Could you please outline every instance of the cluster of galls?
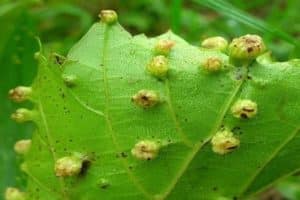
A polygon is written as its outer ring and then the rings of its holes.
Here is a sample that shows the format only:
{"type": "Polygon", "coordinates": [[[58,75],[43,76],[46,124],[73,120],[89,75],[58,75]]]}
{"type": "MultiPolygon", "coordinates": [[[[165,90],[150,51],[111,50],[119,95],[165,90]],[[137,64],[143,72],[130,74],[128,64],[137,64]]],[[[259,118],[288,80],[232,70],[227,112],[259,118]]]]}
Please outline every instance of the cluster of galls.
{"type": "MultiPolygon", "coordinates": [[[[228,54],[231,62],[235,63],[248,63],[266,51],[266,47],[261,37],[257,35],[252,35],[249,34],[233,39],[229,45],[227,40],[222,37],[216,36],[218,37],[213,37],[205,39],[201,44],[202,48],[213,50],[220,51],[228,54]]],[[[209,72],[216,72],[222,70],[225,64],[219,57],[212,56],[214,57],[209,57],[202,61],[200,67],[209,72]]]]}
{"type": "MultiPolygon", "coordinates": [[[[31,87],[19,86],[13,89],[12,89],[8,92],[9,98],[13,101],[17,103],[20,103],[29,100],[33,101],[32,100],[33,92],[31,87]]],[[[20,123],[34,120],[36,116],[36,112],[35,111],[24,108],[18,108],[12,115],[11,113],[11,118],[17,122],[20,123]]],[[[26,193],[20,191],[19,189],[11,187],[8,187],[5,192],[5,200],[25,200],[26,198],[26,193]]],[[[17,141],[14,146],[14,149],[16,153],[20,155],[24,155],[30,150],[31,144],[31,140],[29,139],[24,139],[17,141]]]]}
{"type": "MultiPolygon", "coordinates": [[[[234,150],[239,147],[240,143],[240,140],[234,136],[234,133],[229,130],[230,129],[226,127],[224,128],[223,128],[214,135],[211,141],[212,147],[212,149],[214,152],[222,155],[233,151],[234,150]]],[[[232,105],[231,109],[231,113],[235,118],[244,119],[249,119],[254,117],[257,113],[257,104],[254,102],[248,99],[239,99],[232,105]]]]}
{"type": "MultiPolygon", "coordinates": [[[[208,49],[217,50],[223,52],[227,52],[230,58],[234,59],[250,61],[254,59],[265,51],[265,46],[261,38],[256,35],[246,35],[235,39],[229,44],[223,37],[212,37],[207,39],[202,42],[202,47],[208,49]]],[[[149,62],[145,70],[152,76],[163,82],[167,78],[169,70],[169,62],[168,57],[175,44],[174,40],[162,39],[155,44],[153,51],[153,57],[149,62]]],[[[87,160],[85,155],[78,153],[72,154],[74,155],[62,157],[56,160],[54,168],[55,176],[60,177],[76,176],[81,173],[87,160]]],[[[229,129],[225,128],[216,133],[211,140],[212,149],[215,153],[224,154],[231,152],[239,146],[240,142],[229,129]]],[[[157,157],[161,144],[153,140],[143,140],[136,143],[132,149],[131,152],[134,157],[141,160],[151,160],[157,157]]],[[[131,99],[133,103],[142,108],[147,109],[157,105],[161,102],[159,94],[153,90],[142,89],[133,95],[131,99]]],[[[249,99],[238,100],[232,107],[231,111],[234,117],[246,119],[254,117],[257,112],[257,104],[249,99]]],[[[33,91],[31,87],[20,86],[9,91],[9,97],[16,102],[22,102],[26,100],[33,100],[33,91]]],[[[201,67],[208,72],[218,72],[224,67],[224,63],[219,57],[209,57],[201,63],[201,67]]],[[[33,121],[36,117],[36,112],[25,108],[21,108],[11,115],[11,118],[18,122],[33,121]]],[[[103,10],[99,15],[101,21],[109,26],[116,23],[118,17],[115,11],[111,10],[103,10]]],[[[6,200],[26,200],[26,194],[15,188],[8,187],[4,196],[6,200]]],[[[31,144],[31,139],[25,139],[16,142],[14,148],[17,153],[24,155],[29,151],[31,144]]],[[[77,77],[72,75],[63,75],[62,79],[68,88],[76,85],[77,77]]],[[[107,180],[101,180],[101,185],[107,185],[107,180]]]]}
{"type": "MultiPolygon", "coordinates": [[[[254,35],[247,34],[247,35],[237,38],[233,39],[229,46],[227,40],[221,37],[212,37],[204,40],[201,45],[204,48],[213,50],[220,51],[229,55],[230,62],[232,62],[247,64],[253,60],[266,51],[266,47],[261,37],[254,35]]],[[[222,154],[222,155],[233,151],[234,150],[239,147],[240,143],[239,139],[235,137],[233,133],[229,129],[225,127],[214,135],[211,141],[212,149],[215,153],[222,154]]],[[[254,117],[257,113],[257,104],[251,100],[247,99],[240,99],[235,102],[231,108],[231,112],[233,116],[237,118],[248,119],[254,117]]],[[[208,57],[200,63],[200,67],[206,71],[212,73],[222,70],[225,65],[221,59],[217,57],[208,57]]]]}
{"type": "MultiPolygon", "coordinates": [[[[153,51],[153,58],[149,62],[145,70],[148,74],[161,81],[163,81],[167,78],[169,70],[169,61],[168,57],[171,51],[175,44],[175,41],[168,39],[159,39],[155,45],[153,51]]],[[[151,160],[155,158],[159,152],[160,146],[159,142],[151,140],[142,140],[135,144],[134,148],[130,151],[135,158],[142,160],[151,160]]],[[[160,96],[156,91],[147,89],[142,89],[133,95],[131,99],[133,103],[142,108],[147,109],[156,105],[161,102],[160,96]]]]}

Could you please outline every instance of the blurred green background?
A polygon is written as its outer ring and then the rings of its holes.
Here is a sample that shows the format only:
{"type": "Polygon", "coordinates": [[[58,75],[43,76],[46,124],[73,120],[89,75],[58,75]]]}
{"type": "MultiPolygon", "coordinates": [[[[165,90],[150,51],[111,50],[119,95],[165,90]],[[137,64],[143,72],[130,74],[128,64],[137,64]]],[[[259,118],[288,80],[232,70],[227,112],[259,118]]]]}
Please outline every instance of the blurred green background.
{"type": "MultiPolygon", "coordinates": [[[[300,49],[300,0],[253,0],[249,1],[243,0],[154,0],[66,0],[62,1],[56,0],[0,0],[0,123],[0,199],[2,199],[4,189],[9,186],[25,187],[24,178],[19,170],[19,164],[23,161],[13,153],[13,146],[16,140],[30,137],[33,128],[32,124],[19,125],[10,120],[10,115],[17,107],[24,106],[30,107],[32,105],[17,105],[7,100],[7,93],[9,89],[19,85],[29,85],[35,75],[37,64],[33,58],[34,52],[38,51],[38,45],[36,37],[40,38],[43,44],[43,49],[50,54],[54,52],[65,55],[70,47],[86,32],[92,23],[98,20],[98,14],[101,9],[113,9],[118,12],[120,23],[133,34],[145,33],[149,37],[161,34],[170,29],[194,45],[199,45],[204,38],[219,35],[228,39],[248,33],[254,33],[262,35],[269,48],[277,60],[286,60],[292,58],[299,57],[300,49]]],[[[283,180],[274,187],[264,192],[253,199],[276,200],[286,199],[300,200],[300,179],[298,174],[283,180]]]]}

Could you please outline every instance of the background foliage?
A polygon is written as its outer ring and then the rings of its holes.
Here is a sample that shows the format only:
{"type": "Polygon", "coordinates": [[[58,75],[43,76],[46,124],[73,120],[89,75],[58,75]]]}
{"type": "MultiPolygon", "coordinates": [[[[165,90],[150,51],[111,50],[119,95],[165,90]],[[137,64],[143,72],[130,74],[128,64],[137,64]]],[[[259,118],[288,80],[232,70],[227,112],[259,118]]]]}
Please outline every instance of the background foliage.
{"type": "MultiPolygon", "coordinates": [[[[20,160],[13,151],[13,144],[18,139],[29,137],[32,131],[32,127],[29,123],[26,127],[15,124],[9,118],[10,113],[14,111],[15,105],[7,100],[7,92],[10,88],[20,85],[26,85],[30,83],[35,74],[36,64],[33,58],[33,53],[39,49],[35,37],[37,36],[41,39],[45,49],[48,53],[55,52],[64,55],[68,50],[86,31],[97,18],[99,10],[107,8],[118,10],[120,21],[132,34],[144,32],[147,36],[153,36],[165,32],[170,28],[192,44],[199,45],[202,39],[209,36],[220,35],[230,39],[237,36],[249,33],[257,33],[263,36],[268,46],[278,60],[284,60],[295,57],[299,57],[300,47],[300,17],[299,13],[300,1],[296,0],[254,0],[250,1],[240,0],[225,1],[221,0],[138,0],[67,0],[63,1],[57,0],[0,0],[0,25],[3,29],[0,33],[0,134],[0,200],[5,187],[10,186],[17,186],[22,187],[24,181],[18,167],[20,160]]],[[[262,193],[260,199],[269,199],[271,195],[279,199],[300,199],[300,178],[296,175],[280,182],[275,188],[262,193]]]]}

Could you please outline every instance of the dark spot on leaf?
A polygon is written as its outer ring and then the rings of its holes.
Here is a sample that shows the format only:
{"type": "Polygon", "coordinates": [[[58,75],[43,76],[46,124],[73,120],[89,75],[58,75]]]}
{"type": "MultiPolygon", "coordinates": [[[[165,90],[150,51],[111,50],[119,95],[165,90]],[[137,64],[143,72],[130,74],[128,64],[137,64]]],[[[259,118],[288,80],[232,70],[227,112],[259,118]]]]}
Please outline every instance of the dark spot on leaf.
{"type": "Polygon", "coordinates": [[[102,189],[106,189],[110,186],[107,182],[107,184],[103,184],[99,187],[102,189]]]}
{"type": "Polygon", "coordinates": [[[240,116],[241,118],[246,119],[249,117],[244,113],[243,112],[240,116]]]}
{"type": "Polygon", "coordinates": [[[89,160],[84,160],[82,163],[82,167],[80,173],[79,174],[80,176],[84,176],[86,173],[91,164],[91,161],[89,160]]]}
{"type": "Polygon", "coordinates": [[[128,156],[125,152],[121,152],[121,157],[126,158],[128,156]]]}
{"type": "Polygon", "coordinates": [[[252,49],[254,48],[250,47],[248,49],[247,47],[247,52],[250,53],[254,50],[252,49]]]}
{"type": "Polygon", "coordinates": [[[237,146],[231,146],[226,148],[228,150],[233,150],[237,148],[237,146]]]}
{"type": "Polygon", "coordinates": [[[254,112],[255,110],[256,109],[248,108],[242,108],[243,111],[248,112],[254,112]]]}

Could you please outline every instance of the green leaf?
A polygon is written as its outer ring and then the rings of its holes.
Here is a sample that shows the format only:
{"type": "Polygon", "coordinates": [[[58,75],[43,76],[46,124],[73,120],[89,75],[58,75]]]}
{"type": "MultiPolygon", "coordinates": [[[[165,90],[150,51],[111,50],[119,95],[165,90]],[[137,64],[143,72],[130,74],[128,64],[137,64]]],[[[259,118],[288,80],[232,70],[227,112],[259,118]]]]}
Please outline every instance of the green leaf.
{"type": "Polygon", "coordinates": [[[57,65],[40,54],[39,59],[40,64],[38,74],[32,85],[33,90],[32,99],[35,106],[30,116],[37,126],[31,150],[25,157],[25,161],[22,168],[28,176],[27,194],[29,199],[57,200],[68,199],[82,200],[87,199],[153,199],[157,200],[168,199],[210,200],[217,199],[235,199],[249,196],[278,179],[299,169],[299,128],[300,121],[299,88],[300,64],[298,60],[281,63],[272,62],[269,58],[262,56],[248,66],[232,66],[227,55],[217,51],[200,49],[189,44],[171,32],[158,37],[149,39],[143,35],[132,36],[118,24],[106,24],[102,22],[94,24],[88,32],[70,51],[63,65],[57,65]],[[159,39],[169,39],[176,43],[167,57],[168,67],[163,59],[159,59],[159,65],[169,70],[167,76],[158,78],[150,74],[146,69],[157,65],[149,65],[155,55],[154,48],[159,39]],[[232,146],[232,152],[224,155],[213,153],[210,140],[220,130],[232,131],[236,139],[240,140],[240,147],[232,146]],[[248,99],[257,104],[257,115],[247,119],[233,117],[231,107],[240,99],[248,99]],[[223,70],[215,73],[207,73],[200,65],[205,60],[213,57],[226,64],[223,70]],[[148,156],[146,160],[137,159],[138,147],[142,144],[140,151],[148,156]],[[138,100],[149,102],[147,109],[133,103],[138,100]],[[71,160],[65,168],[61,167],[62,160],[71,160]],[[138,96],[141,91],[148,91],[147,95],[138,96]],[[83,166],[79,172],[80,158],[83,166]]]}

